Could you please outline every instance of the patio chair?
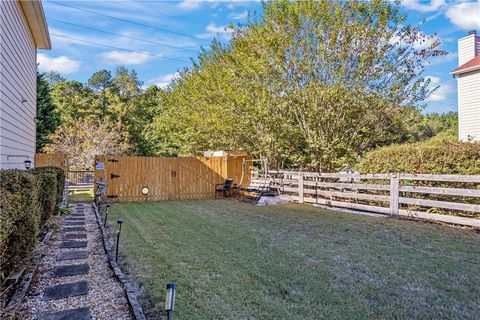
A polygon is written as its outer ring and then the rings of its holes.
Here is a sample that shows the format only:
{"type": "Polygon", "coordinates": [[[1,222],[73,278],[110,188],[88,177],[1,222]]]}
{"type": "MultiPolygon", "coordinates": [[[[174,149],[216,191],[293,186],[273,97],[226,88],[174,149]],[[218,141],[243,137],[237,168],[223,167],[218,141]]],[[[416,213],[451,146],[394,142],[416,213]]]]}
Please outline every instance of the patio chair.
{"type": "Polygon", "coordinates": [[[238,189],[236,184],[233,183],[233,179],[226,179],[224,183],[222,184],[217,184],[215,188],[215,196],[216,198],[219,193],[223,193],[224,197],[230,197],[234,195],[236,190],[238,189]]]}

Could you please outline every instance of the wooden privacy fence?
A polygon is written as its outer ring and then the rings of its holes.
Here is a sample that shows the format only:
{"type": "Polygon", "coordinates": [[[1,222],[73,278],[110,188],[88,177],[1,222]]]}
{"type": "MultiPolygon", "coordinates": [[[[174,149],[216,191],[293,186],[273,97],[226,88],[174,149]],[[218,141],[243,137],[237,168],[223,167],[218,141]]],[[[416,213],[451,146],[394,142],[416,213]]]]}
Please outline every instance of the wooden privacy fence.
{"type": "Polygon", "coordinates": [[[53,166],[62,168],[66,173],[68,170],[68,162],[64,154],[54,154],[36,153],[35,156],[34,166],[37,167],[53,166]]]}
{"type": "MultiPolygon", "coordinates": [[[[107,184],[106,198],[117,201],[145,201],[211,198],[215,196],[215,185],[224,183],[226,178],[232,178],[237,185],[241,180],[243,159],[248,159],[248,156],[198,157],[181,157],[171,158],[124,156],[104,156],[95,157],[95,180],[103,179],[107,184]],[[148,191],[147,195],[142,193],[142,189],[146,192],[148,191]]],[[[242,184],[247,186],[249,182],[249,165],[245,171],[245,175],[242,184]]]]}
{"type": "Polygon", "coordinates": [[[311,203],[325,206],[350,209],[387,214],[394,216],[408,216],[441,221],[451,223],[480,227],[480,219],[470,218],[480,216],[480,175],[444,175],[422,174],[367,174],[345,173],[319,173],[288,171],[270,172],[270,187],[278,189],[280,193],[290,194],[294,199],[301,203],[311,203]],[[439,211],[448,214],[438,214],[439,211]],[[453,213],[458,215],[447,215],[453,213]]]}

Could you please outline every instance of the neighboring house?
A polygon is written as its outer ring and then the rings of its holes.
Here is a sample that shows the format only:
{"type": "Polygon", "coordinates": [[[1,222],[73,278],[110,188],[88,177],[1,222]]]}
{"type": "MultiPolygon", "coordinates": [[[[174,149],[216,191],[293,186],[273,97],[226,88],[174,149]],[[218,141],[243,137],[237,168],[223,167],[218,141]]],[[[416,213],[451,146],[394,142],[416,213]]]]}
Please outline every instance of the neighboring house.
{"type": "Polygon", "coordinates": [[[44,49],[50,49],[51,45],[47,26],[41,1],[31,0],[0,0],[0,91],[0,169],[16,168],[25,169],[25,160],[34,161],[36,140],[36,127],[35,123],[36,111],[36,54],[37,48],[44,49]]]}
{"type": "Polygon", "coordinates": [[[457,79],[458,87],[458,97],[459,141],[480,141],[480,38],[475,31],[471,31],[467,36],[458,40],[458,53],[459,67],[450,73],[457,79]]]}

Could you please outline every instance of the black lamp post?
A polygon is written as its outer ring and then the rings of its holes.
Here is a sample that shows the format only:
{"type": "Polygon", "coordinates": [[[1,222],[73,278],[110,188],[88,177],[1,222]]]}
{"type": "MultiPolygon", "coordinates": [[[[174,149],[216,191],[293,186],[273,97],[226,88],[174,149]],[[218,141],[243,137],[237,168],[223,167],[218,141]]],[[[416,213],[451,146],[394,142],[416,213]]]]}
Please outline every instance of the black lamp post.
{"type": "Polygon", "coordinates": [[[175,297],[175,293],[176,285],[173,283],[168,283],[167,285],[165,310],[167,314],[167,320],[171,320],[172,318],[172,313],[174,309],[175,297]]]}
{"type": "Polygon", "coordinates": [[[116,261],[118,261],[119,246],[119,242],[121,230],[122,225],[123,221],[122,219],[118,219],[117,222],[119,228],[117,232],[117,236],[116,251],[116,261]]]}
{"type": "Polygon", "coordinates": [[[108,217],[109,209],[111,205],[108,202],[106,205],[106,210],[104,222],[104,227],[108,226],[107,225],[107,221],[108,217]]]}

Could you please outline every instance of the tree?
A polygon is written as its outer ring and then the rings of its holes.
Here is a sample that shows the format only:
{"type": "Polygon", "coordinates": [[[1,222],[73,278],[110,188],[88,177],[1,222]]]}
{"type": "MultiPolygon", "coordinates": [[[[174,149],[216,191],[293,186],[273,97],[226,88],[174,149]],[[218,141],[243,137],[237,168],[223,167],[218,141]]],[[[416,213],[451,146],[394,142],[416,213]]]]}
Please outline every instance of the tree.
{"type": "Polygon", "coordinates": [[[106,70],[96,71],[89,79],[88,82],[89,87],[95,92],[99,94],[101,98],[101,116],[102,120],[106,115],[107,111],[107,101],[106,90],[110,87],[112,83],[112,79],[111,72],[106,70]]]}
{"type": "Polygon", "coordinates": [[[52,88],[51,93],[53,100],[58,112],[60,113],[62,121],[66,122],[83,118],[93,118],[98,117],[99,113],[94,104],[94,96],[92,90],[76,80],[56,83],[52,88]]]}
{"type": "Polygon", "coordinates": [[[50,86],[51,87],[52,87],[57,83],[61,82],[65,82],[66,80],[61,74],[56,71],[50,71],[46,73],[45,72],[44,77],[48,82],[50,86]]]}
{"type": "Polygon", "coordinates": [[[258,156],[266,156],[274,166],[300,166],[328,170],[337,170],[356,161],[359,155],[374,147],[408,139],[413,122],[429,93],[429,81],[421,77],[426,60],[445,53],[437,48],[440,44],[436,36],[424,35],[417,27],[409,26],[397,3],[382,0],[362,1],[295,1],[273,0],[264,3],[264,16],[234,30],[232,41],[227,46],[214,42],[209,51],[203,51],[192,68],[181,72],[178,78],[165,95],[163,105],[165,110],[156,116],[151,135],[158,144],[158,152],[196,154],[203,150],[220,148],[245,149],[258,156]]]}
{"type": "Polygon", "coordinates": [[[60,153],[65,154],[70,161],[70,167],[76,170],[92,170],[94,163],[94,157],[97,155],[111,155],[128,154],[132,148],[128,142],[123,140],[120,133],[111,129],[107,123],[89,119],[78,119],[78,120],[64,123],[48,138],[52,141],[43,148],[46,153],[60,153]]]}
{"type": "Polygon", "coordinates": [[[49,84],[45,78],[45,75],[37,72],[37,104],[36,127],[36,150],[39,152],[43,148],[45,144],[49,143],[50,141],[48,136],[60,125],[60,114],[56,110],[50,95],[50,88],[49,84]]]}

